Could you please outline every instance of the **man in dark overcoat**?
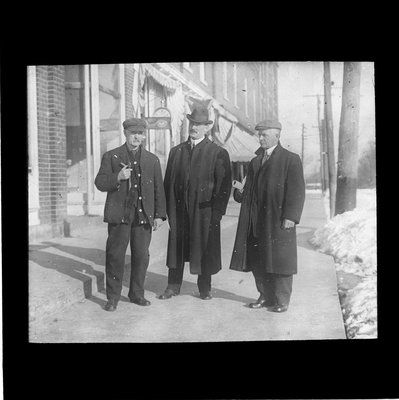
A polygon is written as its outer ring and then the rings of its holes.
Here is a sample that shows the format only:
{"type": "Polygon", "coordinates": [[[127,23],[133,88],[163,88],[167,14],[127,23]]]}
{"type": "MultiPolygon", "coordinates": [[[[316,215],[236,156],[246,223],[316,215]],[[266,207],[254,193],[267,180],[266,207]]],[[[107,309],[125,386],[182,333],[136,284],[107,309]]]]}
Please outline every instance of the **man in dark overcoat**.
{"type": "Polygon", "coordinates": [[[171,149],[165,174],[164,183],[167,205],[167,213],[170,226],[167,257],[168,277],[168,284],[166,290],[158,298],[163,299],[169,299],[173,296],[179,294],[182,283],[184,266],[185,262],[189,262],[191,274],[198,275],[197,281],[200,297],[205,300],[211,299],[211,276],[221,270],[221,254],[220,225],[221,219],[225,212],[231,192],[231,174],[230,159],[226,150],[211,141],[206,134],[210,129],[212,122],[209,118],[210,101],[197,101],[193,99],[191,114],[186,114],[189,121],[189,140],[178,145],[171,149]]]}
{"type": "Polygon", "coordinates": [[[280,143],[281,124],[277,121],[267,120],[259,123],[255,128],[258,132],[261,146],[256,152],[256,157],[251,160],[244,187],[235,189],[233,194],[236,201],[242,203],[239,218],[234,248],[231,261],[230,269],[241,271],[252,271],[254,276],[257,289],[260,295],[257,301],[249,304],[250,308],[272,307],[274,312],[285,312],[288,308],[292,290],[293,275],[297,273],[296,226],[300,221],[305,199],[305,185],[302,164],[299,156],[283,148],[280,143]]]}
{"type": "Polygon", "coordinates": [[[166,218],[166,204],[160,162],[157,156],[145,150],[141,145],[145,138],[146,124],[144,120],[136,118],[132,118],[123,122],[124,132],[126,139],[126,144],[107,152],[103,155],[101,165],[95,180],[96,189],[107,193],[104,214],[104,222],[108,222],[108,237],[106,245],[106,292],[108,301],[104,308],[107,312],[116,310],[121,294],[126,252],[127,246],[130,240],[131,256],[131,267],[130,286],[128,296],[131,302],[143,306],[147,306],[151,304],[144,296],[144,283],[149,260],[149,247],[153,230],[158,229],[166,218]]]}

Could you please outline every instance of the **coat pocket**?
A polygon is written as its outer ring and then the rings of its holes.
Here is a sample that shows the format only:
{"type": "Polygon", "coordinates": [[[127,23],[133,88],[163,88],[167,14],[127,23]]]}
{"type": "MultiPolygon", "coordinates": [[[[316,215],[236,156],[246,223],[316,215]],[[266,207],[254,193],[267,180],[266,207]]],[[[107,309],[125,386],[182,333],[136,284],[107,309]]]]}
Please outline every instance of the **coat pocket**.
{"type": "Polygon", "coordinates": [[[212,206],[212,201],[211,200],[202,202],[201,201],[198,205],[200,210],[201,209],[208,208],[212,206]]]}

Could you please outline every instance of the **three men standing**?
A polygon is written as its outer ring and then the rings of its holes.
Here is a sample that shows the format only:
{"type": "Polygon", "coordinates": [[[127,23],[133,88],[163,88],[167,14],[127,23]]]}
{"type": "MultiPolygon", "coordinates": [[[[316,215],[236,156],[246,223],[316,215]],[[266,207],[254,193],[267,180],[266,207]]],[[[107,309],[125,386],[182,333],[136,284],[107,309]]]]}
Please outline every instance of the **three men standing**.
{"type": "Polygon", "coordinates": [[[292,290],[293,274],[297,274],[297,253],[295,225],[299,223],[304,205],[305,193],[305,185],[302,164],[298,155],[283,148],[279,141],[281,129],[281,124],[277,121],[266,120],[259,123],[255,128],[259,133],[259,138],[261,146],[256,152],[257,156],[251,160],[244,188],[234,190],[234,199],[242,204],[240,212],[235,242],[230,269],[241,271],[252,271],[255,278],[256,286],[260,294],[257,302],[249,304],[250,308],[272,307],[274,312],[283,312],[287,310],[290,300],[292,290]]]}
{"type": "Polygon", "coordinates": [[[104,214],[104,222],[108,222],[108,237],[106,245],[106,292],[108,301],[104,307],[106,311],[115,311],[121,295],[126,250],[129,240],[131,248],[131,266],[130,287],[128,295],[130,301],[142,306],[147,306],[151,303],[144,298],[144,283],[149,260],[149,247],[153,230],[158,229],[166,218],[166,207],[160,162],[157,156],[144,149],[141,145],[145,138],[146,122],[136,117],[123,122],[124,133],[126,138],[126,144],[107,152],[103,156],[100,169],[95,179],[95,184],[98,190],[107,192],[104,214]]]}
{"type": "MultiPolygon", "coordinates": [[[[135,118],[124,121],[125,144],[104,154],[95,184],[100,191],[108,191],[103,220],[108,223],[108,236],[106,248],[106,267],[107,311],[115,311],[121,294],[125,255],[129,240],[131,247],[131,274],[129,296],[131,302],[141,305],[150,305],[149,301],[144,298],[144,280],[149,261],[149,247],[152,229],[157,229],[168,216],[170,227],[167,252],[168,284],[160,299],[168,299],[179,294],[183,280],[184,264],[189,261],[191,274],[198,275],[197,282],[201,300],[211,299],[211,276],[221,269],[220,221],[226,210],[231,190],[231,174],[230,159],[226,150],[212,142],[206,135],[212,122],[209,118],[210,101],[195,101],[191,114],[186,114],[189,121],[189,140],[171,148],[163,185],[159,158],[142,148],[146,126],[145,121],[135,118]]],[[[257,156],[251,160],[244,188],[233,191],[235,200],[242,203],[230,269],[253,272],[257,289],[260,295],[257,301],[250,304],[249,308],[273,307],[273,311],[282,312],[287,310],[291,298],[293,276],[297,271],[297,254],[295,225],[300,221],[305,199],[305,186],[302,165],[299,156],[283,148],[279,142],[281,127],[280,122],[267,120],[259,123],[255,128],[259,133],[261,147],[256,152],[257,156]]]]}
{"type": "Polygon", "coordinates": [[[226,210],[231,191],[231,174],[230,159],[227,151],[214,143],[206,136],[212,122],[209,118],[210,101],[201,102],[195,100],[190,114],[186,114],[189,121],[189,140],[178,145],[171,149],[165,174],[164,183],[170,229],[168,241],[167,263],[168,269],[168,284],[166,290],[158,298],[167,299],[179,294],[183,279],[184,266],[185,262],[190,262],[190,273],[198,275],[197,283],[201,299],[207,300],[212,298],[211,293],[211,276],[221,269],[220,221],[226,210]]]}

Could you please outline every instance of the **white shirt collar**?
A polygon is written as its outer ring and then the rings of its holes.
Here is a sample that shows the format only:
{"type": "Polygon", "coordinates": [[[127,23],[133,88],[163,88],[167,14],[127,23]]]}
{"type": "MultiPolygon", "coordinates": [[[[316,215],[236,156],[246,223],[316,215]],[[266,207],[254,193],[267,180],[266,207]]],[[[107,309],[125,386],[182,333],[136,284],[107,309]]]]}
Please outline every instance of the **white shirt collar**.
{"type": "Polygon", "coordinates": [[[268,155],[270,156],[273,151],[277,146],[277,145],[274,146],[266,150],[268,155]]]}
{"type": "Polygon", "coordinates": [[[203,140],[205,139],[205,136],[204,136],[201,138],[196,140],[191,138],[190,137],[190,142],[194,145],[196,146],[197,145],[203,140]]]}

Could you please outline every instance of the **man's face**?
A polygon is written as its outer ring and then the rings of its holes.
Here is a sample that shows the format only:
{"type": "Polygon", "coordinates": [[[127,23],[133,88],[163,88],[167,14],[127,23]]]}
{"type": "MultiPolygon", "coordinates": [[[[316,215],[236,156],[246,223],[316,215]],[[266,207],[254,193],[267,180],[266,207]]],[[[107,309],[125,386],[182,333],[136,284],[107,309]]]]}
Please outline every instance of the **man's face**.
{"type": "Polygon", "coordinates": [[[145,132],[137,131],[132,131],[128,129],[125,129],[124,132],[126,138],[126,142],[127,142],[129,146],[135,149],[139,147],[141,145],[145,138],[145,132]]]}
{"type": "Polygon", "coordinates": [[[269,128],[271,129],[262,130],[258,131],[258,134],[261,147],[267,149],[272,147],[278,144],[279,139],[280,135],[280,131],[279,129],[269,128]]]}
{"type": "Polygon", "coordinates": [[[190,121],[189,122],[189,135],[191,139],[197,140],[202,138],[210,129],[210,125],[202,124],[198,124],[194,122],[190,121]]]}

